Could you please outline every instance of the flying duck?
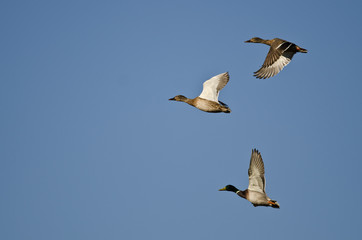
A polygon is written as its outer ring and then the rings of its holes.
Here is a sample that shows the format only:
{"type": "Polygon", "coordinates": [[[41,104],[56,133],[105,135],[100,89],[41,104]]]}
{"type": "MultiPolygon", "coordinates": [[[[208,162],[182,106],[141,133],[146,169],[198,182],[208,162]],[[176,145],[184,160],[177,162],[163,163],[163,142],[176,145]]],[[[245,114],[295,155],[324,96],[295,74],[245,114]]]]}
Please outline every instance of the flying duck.
{"type": "Polygon", "coordinates": [[[265,183],[266,185],[265,179],[264,172],[265,174],[264,168],[264,164],[261,155],[258,150],[254,149],[252,151],[249,168],[248,172],[249,178],[249,184],[248,189],[243,191],[238,189],[232,185],[228,185],[218,191],[228,191],[235,192],[239,196],[246,199],[252,203],[254,207],[261,206],[266,206],[276,208],[280,207],[277,201],[271,199],[266,195],[265,190],[265,183]]]}
{"type": "Polygon", "coordinates": [[[255,78],[264,79],[275,76],[277,74],[289,63],[296,52],[307,53],[307,50],[300,47],[293,43],[277,38],[270,40],[266,40],[256,37],[251,39],[244,42],[261,43],[271,46],[265,60],[261,68],[254,73],[255,78]]]}
{"type": "Polygon", "coordinates": [[[188,103],[188,104],[206,112],[217,113],[219,112],[230,113],[231,111],[228,105],[218,100],[219,92],[225,87],[229,80],[229,76],[228,72],[226,72],[215,76],[208,80],[203,83],[203,89],[200,95],[194,99],[190,99],[182,95],[178,95],[173,98],[168,99],[174,101],[179,101],[188,103]]]}

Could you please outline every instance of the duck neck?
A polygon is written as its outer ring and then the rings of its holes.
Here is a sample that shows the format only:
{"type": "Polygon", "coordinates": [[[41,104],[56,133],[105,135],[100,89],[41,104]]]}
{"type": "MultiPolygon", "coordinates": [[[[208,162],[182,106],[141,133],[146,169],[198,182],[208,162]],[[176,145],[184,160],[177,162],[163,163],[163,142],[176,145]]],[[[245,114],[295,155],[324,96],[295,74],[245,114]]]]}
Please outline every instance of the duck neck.
{"type": "Polygon", "coordinates": [[[271,46],[272,42],[271,40],[259,39],[258,38],[258,42],[261,43],[271,46]]]}
{"type": "Polygon", "coordinates": [[[243,190],[241,190],[235,191],[237,192],[235,193],[241,197],[246,199],[247,193],[248,190],[242,191],[243,190]]]}
{"type": "Polygon", "coordinates": [[[189,105],[193,105],[194,101],[194,99],[185,98],[183,101],[186,103],[191,104],[189,105]]]}

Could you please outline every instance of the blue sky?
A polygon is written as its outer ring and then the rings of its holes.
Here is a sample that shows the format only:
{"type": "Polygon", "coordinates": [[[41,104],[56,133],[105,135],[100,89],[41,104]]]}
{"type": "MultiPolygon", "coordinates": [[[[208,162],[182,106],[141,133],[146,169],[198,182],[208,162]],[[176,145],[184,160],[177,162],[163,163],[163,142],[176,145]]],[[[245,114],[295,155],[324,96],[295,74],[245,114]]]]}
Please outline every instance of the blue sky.
{"type": "Polygon", "coordinates": [[[359,237],[362,208],[358,200],[362,198],[361,179],[362,164],[359,152],[362,146],[361,79],[359,75],[361,47],[358,41],[362,36],[361,1],[192,1],[9,1],[0,3],[1,54],[0,61],[0,157],[1,161],[0,176],[0,239],[29,239],[176,239],[355,239],[359,237]],[[260,150],[265,164],[268,195],[279,202],[281,209],[255,207],[232,193],[216,191],[230,183],[244,190],[248,184],[247,171],[252,147],[260,150]],[[243,42],[253,37],[286,39],[308,50],[308,54],[296,54],[290,64],[275,77],[265,80],[255,79],[252,74],[261,66],[268,51],[268,46],[243,42]],[[202,112],[183,103],[167,101],[179,93],[191,98],[200,95],[204,80],[226,71],[230,72],[230,80],[218,98],[230,106],[232,114],[213,114],[202,112]]]}

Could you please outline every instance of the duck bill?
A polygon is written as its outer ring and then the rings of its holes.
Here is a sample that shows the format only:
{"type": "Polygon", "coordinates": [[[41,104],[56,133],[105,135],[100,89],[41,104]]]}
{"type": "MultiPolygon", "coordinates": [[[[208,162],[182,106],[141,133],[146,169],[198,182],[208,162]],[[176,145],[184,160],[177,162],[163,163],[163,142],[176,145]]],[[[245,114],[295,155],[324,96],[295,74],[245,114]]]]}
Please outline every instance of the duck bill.
{"type": "Polygon", "coordinates": [[[175,101],[175,98],[171,98],[168,100],[175,101]]]}
{"type": "Polygon", "coordinates": [[[218,190],[221,191],[226,191],[226,187],[225,187],[221,189],[218,190]]]}
{"type": "Polygon", "coordinates": [[[247,43],[251,42],[252,41],[248,40],[246,41],[244,42],[247,43]]]}

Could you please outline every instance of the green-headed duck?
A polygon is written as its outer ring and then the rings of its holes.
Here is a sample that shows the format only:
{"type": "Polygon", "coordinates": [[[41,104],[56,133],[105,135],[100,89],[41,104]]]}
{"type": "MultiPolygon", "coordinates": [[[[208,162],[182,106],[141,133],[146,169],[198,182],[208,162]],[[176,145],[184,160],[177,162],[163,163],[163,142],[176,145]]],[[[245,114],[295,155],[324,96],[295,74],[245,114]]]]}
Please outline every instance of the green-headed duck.
{"type": "Polygon", "coordinates": [[[254,207],[261,206],[266,206],[276,208],[280,207],[277,201],[270,199],[265,192],[265,183],[266,183],[264,174],[265,174],[263,161],[261,155],[258,150],[254,149],[252,151],[248,172],[249,178],[249,184],[248,189],[243,191],[238,189],[232,185],[228,185],[218,191],[230,191],[235,193],[239,196],[246,199],[252,203],[254,207]]]}

